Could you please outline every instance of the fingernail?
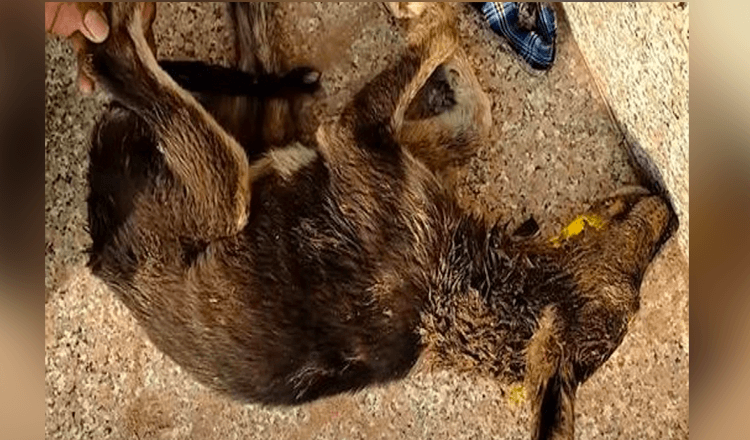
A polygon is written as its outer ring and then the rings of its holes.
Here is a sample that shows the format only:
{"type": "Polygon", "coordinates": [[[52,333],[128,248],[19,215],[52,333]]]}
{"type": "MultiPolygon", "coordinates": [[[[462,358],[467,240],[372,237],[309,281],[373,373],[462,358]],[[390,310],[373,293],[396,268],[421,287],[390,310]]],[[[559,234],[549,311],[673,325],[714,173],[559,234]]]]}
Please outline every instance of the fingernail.
{"type": "Polygon", "coordinates": [[[105,40],[108,36],[109,28],[107,21],[98,11],[91,10],[85,14],[84,23],[93,41],[99,43],[105,40]]]}

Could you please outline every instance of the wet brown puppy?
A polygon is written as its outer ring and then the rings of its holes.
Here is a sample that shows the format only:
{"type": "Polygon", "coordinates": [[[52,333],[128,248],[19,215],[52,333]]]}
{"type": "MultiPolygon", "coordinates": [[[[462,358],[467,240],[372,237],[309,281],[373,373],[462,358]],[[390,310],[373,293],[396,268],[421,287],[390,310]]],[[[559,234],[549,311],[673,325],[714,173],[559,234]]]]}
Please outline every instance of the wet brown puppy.
{"type": "MultiPolygon", "coordinates": [[[[89,220],[93,242],[90,266],[132,311],[156,345],[204,384],[242,400],[289,405],[404,377],[426,351],[437,366],[467,370],[505,380],[524,380],[531,399],[534,438],[573,438],[575,389],[612,355],[627,332],[628,321],[638,309],[640,280],[652,259],[677,227],[677,218],[656,172],[636,147],[629,147],[644,186],[599,202],[587,218],[590,226],[551,245],[547,240],[519,238],[462,211],[434,173],[402,141],[411,103],[437,68],[457,54],[453,27],[441,25],[425,29],[395,64],[360,90],[335,123],[320,128],[314,143],[271,148],[250,161],[250,145],[240,144],[206,109],[159,67],[144,39],[141,19],[134,4],[108,5],[111,35],[103,44],[91,46],[91,70],[119,104],[104,115],[93,136],[90,176],[89,220]]],[[[257,82],[277,96],[304,92],[310,70],[299,76],[257,75],[257,82]]],[[[416,127],[413,132],[430,136],[434,131],[416,127]]]]}

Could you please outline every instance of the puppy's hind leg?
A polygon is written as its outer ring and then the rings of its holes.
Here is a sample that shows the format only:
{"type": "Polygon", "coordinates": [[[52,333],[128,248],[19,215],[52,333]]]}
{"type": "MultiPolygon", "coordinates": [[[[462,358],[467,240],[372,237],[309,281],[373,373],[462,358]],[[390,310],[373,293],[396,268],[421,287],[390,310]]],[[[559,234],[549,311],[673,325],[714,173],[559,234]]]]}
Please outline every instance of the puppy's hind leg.
{"type": "Polygon", "coordinates": [[[341,120],[341,126],[350,128],[361,145],[365,147],[377,148],[383,145],[383,140],[394,137],[401,129],[407,108],[438,66],[453,55],[458,46],[456,30],[447,18],[421,32],[395,65],[385,70],[368,83],[354,98],[344,110],[341,120]]]}
{"type": "Polygon", "coordinates": [[[176,206],[162,206],[162,211],[177,216],[182,212],[190,212],[191,220],[178,222],[176,227],[185,228],[180,233],[208,240],[234,234],[243,227],[247,219],[251,184],[253,177],[247,158],[241,147],[190,94],[181,88],[158,64],[147,43],[140,3],[106,3],[105,8],[110,24],[110,36],[101,44],[88,43],[88,67],[102,85],[118,101],[141,117],[155,134],[157,148],[163,155],[165,162],[178,184],[174,191],[174,197],[165,197],[163,203],[176,206]]]}
{"type": "Polygon", "coordinates": [[[456,55],[438,68],[428,84],[421,90],[415,101],[411,103],[397,136],[399,143],[410,151],[436,173],[442,172],[452,165],[460,165],[470,158],[480,144],[487,139],[491,126],[491,105],[488,97],[482,90],[463,51],[458,50],[456,55]],[[431,109],[436,98],[436,94],[442,92],[448,99],[449,107],[433,116],[431,109]],[[449,87],[448,94],[444,91],[449,87]]]}
{"type": "Polygon", "coordinates": [[[160,60],[159,64],[180,86],[193,94],[218,123],[240,143],[252,162],[273,146],[285,146],[298,139],[303,129],[313,127],[302,127],[307,120],[304,106],[312,94],[320,88],[320,73],[310,67],[291,65],[279,45],[284,37],[274,16],[275,3],[263,2],[247,3],[230,3],[226,5],[227,15],[235,34],[236,57],[231,68],[211,65],[198,61],[176,61],[160,60]]]}

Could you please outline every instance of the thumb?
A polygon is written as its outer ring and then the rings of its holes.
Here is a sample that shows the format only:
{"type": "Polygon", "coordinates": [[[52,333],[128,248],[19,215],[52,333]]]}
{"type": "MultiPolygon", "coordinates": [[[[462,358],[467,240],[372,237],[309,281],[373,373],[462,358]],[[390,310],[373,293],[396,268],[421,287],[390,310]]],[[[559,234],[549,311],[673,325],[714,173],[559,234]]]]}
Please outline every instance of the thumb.
{"type": "Polygon", "coordinates": [[[109,31],[109,25],[101,12],[93,8],[83,12],[83,24],[81,30],[88,39],[96,43],[101,43],[107,38],[109,31]]]}

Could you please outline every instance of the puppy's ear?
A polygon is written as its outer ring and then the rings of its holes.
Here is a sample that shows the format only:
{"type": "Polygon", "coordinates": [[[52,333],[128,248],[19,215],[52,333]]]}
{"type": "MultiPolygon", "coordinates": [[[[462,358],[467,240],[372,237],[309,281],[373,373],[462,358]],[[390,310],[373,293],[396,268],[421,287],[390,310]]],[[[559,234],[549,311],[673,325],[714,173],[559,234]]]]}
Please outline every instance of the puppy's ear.
{"type": "Polygon", "coordinates": [[[527,348],[526,388],[531,407],[531,428],[533,440],[574,440],[574,405],[577,383],[569,363],[565,361],[564,345],[562,339],[564,327],[554,308],[550,307],[543,311],[537,328],[527,348]]]}
{"type": "Polygon", "coordinates": [[[532,401],[532,440],[574,440],[574,405],[576,389],[575,381],[558,368],[553,375],[542,379],[534,391],[535,397],[532,401]]]}

